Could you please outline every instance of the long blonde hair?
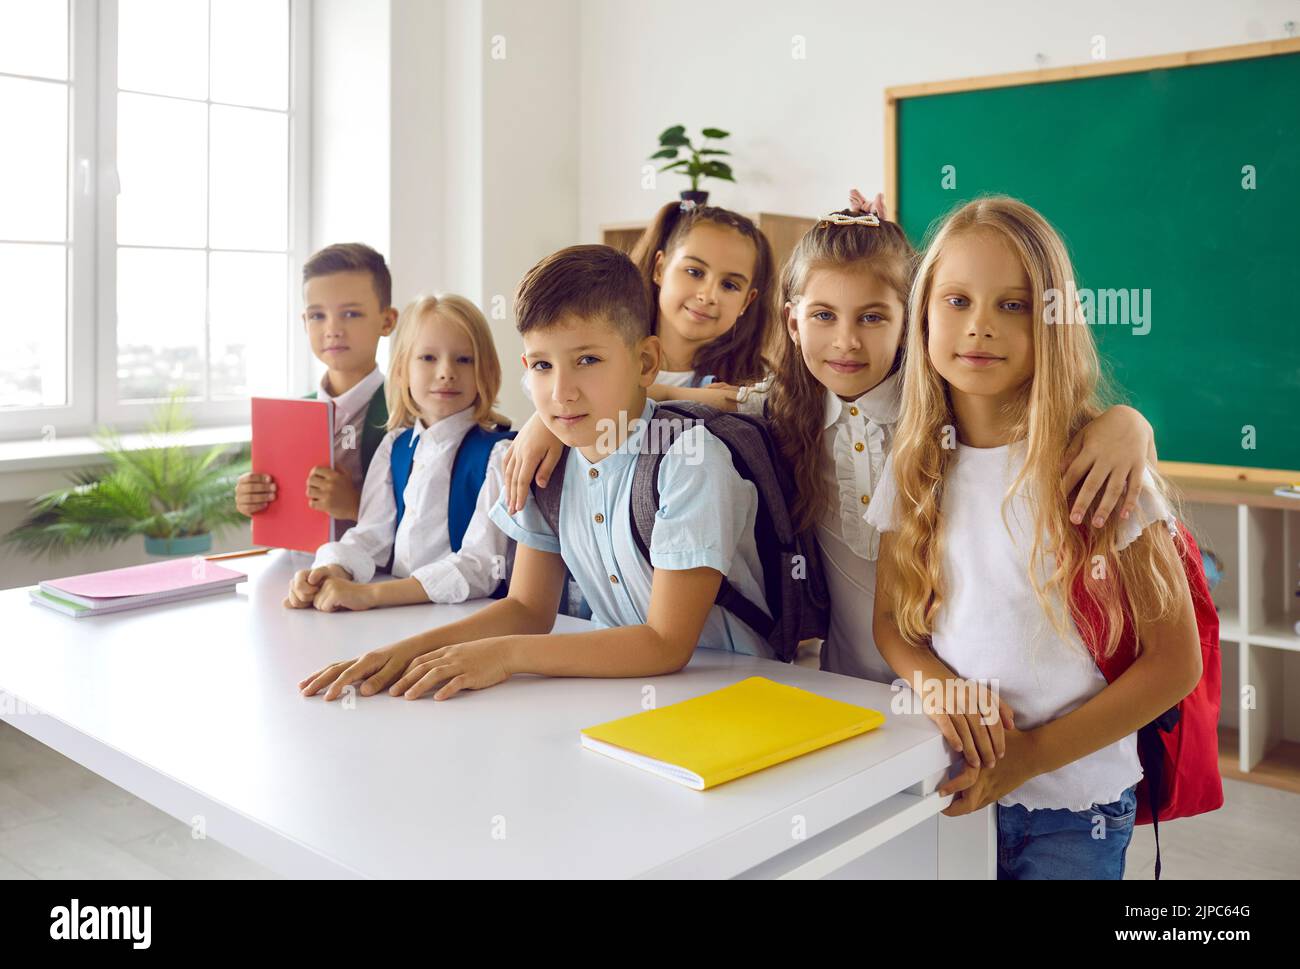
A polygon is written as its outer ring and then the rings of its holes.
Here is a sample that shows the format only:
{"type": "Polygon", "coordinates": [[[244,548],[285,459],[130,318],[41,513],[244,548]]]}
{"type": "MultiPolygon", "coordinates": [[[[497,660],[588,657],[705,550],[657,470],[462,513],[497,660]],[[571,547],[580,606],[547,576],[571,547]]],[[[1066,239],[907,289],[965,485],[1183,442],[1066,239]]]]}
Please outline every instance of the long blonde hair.
{"type": "Polygon", "coordinates": [[[420,326],[429,318],[438,318],[456,323],[466,332],[473,346],[475,381],[477,395],[472,405],[476,422],[488,430],[510,425],[510,420],[494,410],[501,383],[501,366],[488,323],[482,313],[469,299],[453,294],[419,296],[406,305],[400,314],[393,339],[386,393],[389,416],[386,429],[391,430],[412,426],[421,413],[410,392],[408,372],[410,358],[420,326]]]}
{"type": "MultiPolygon", "coordinates": [[[[1105,657],[1114,653],[1126,620],[1148,622],[1167,615],[1176,603],[1176,590],[1184,575],[1179,555],[1182,539],[1161,526],[1150,528],[1148,541],[1136,541],[1121,555],[1115,553],[1120,521],[1114,514],[1101,530],[1069,522],[1069,504],[1060,492],[1061,462],[1071,437],[1102,412],[1101,389],[1107,390],[1093,336],[1077,301],[1061,309],[1059,321],[1049,325],[1044,311],[1048,298],[1074,292],[1071,260],[1062,238],[1040,214],[1019,200],[995,195],[965,203],[947,216],[924,253],[911,294],[905,356],[902,413],[892,450],[898,491],[894,515],[900,526],[892,549],[898,580],[892,592],[900,634],[915,645],[927,642],[943,599],[941,509],[944,479],[956,451],[941,444],[957,423],[945,382],[928,357],[928,304],[937,262],[953,238],[973,230],[991,231],[1005,240],[1021,260],[1031,283],[1034,372],[1009,410],[1010,440],[1026,443],[1026,461],[1001,504],[1004,522],[1007,502],[1024,487],[1035,511],[1029,576],[1038,601],[1059,634],[1066,638],[1070,624],[1087,622],[1070,594],[1076,587],[1101,613],[1107,634],[1100,646],[1105,657]],[[1051,559],[1047,582],[1039,581],[1051,559]]],[[[1176,509],[1169,487],[1152,467],[1158,493],[1176,509]]],[[[1096,629],[1086,640],[1097,641],[1096,629]]]]}

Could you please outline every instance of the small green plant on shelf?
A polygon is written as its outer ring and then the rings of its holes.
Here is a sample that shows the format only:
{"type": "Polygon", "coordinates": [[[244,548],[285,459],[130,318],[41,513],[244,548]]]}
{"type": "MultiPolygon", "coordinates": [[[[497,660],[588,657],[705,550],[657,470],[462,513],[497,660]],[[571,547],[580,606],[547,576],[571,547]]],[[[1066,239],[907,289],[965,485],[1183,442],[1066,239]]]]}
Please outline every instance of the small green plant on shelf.
{"type": "Polygon", "coordinates": [[[690,189],[681,193],[682,199],[690,199],[702,205],[707,199],[707,192],[702,192],[699,187],[702,179],[709,178],[735,182],[732,170],[727,163],[719,160],[719,156],[729,156],[730,152],[709,144],[730,137],[729,132],[716,128],[704,128],[701,132],[702,139],[698,148],[686,134],[684,125],[676,125],[668,128],[659,135],[659,148],[649,159],[672,159],[658,170],[662,172],[676,171],[690,178],[690,189]]]}

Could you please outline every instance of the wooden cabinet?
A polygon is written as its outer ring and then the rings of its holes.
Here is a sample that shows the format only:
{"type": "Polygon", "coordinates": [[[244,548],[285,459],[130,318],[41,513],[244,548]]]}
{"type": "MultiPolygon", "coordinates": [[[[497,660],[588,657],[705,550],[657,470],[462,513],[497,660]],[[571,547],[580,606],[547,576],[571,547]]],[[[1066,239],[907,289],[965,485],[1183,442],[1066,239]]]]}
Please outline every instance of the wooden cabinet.
{"type": "MultiPolygon", "coordinates": [[[[766,213],[743,213],[754,222],[772,246],[774,259],[774,272],[779,274],[780,269],[800,238],[816,222],[816,218],[766,213]]],[[[648,223],[644,221],[608,224],[601,227],[601,243],[630,253],[648,223]]]]}

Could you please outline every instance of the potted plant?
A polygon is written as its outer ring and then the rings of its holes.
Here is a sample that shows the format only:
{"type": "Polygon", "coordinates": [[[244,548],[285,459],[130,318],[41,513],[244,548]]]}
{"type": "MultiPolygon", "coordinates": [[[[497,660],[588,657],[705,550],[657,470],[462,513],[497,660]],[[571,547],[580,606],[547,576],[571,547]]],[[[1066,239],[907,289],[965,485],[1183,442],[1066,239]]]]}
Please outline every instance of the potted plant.
{"type": "Polygon", "coordinates": [[[104,428],[97,436],[108,465],[79,471],[70,476],[74,486],[46,494],[33,501],[27,519],[4,537],[4,542],[28,554],[64,555],[83,548],[106,548],[138,535],[144,536],[145,552],[155,555],[198,555],[211,549],[213,530],[241,523],[246,519],[234,508],[234,480],[248,468],[247,446],[229,454],[227,445],[217,445],[203,452],[191,450],[178,437],[191,426],[176,395],[157,411],[148,431],[152,443],[146,448],[126,449],[114,431],[104,428]]]}
{"type": "Polygon", "coordinates": [[[649,159],[674,159],[659,169],[660,172],[678,170],[690,178],[690,189],[680,192],[681,199],[692,201],[699,205],[707,204],[708,191],[700,191],[699,185],[701,178],[713,178],[734,182],[733,174],[728,164],[717,159],[731,154],[726,150],[709,146],[709,142],[729,138],[729,132],[714,128],[704,128],[701,132],[702,140],[698,149],[686,135],[684,125],[675,125],[662,132],[659,137],[660,148],[649,159]],[[686,157],[679,157],[679,152],[684,150],[690,154],[686,157]]]}

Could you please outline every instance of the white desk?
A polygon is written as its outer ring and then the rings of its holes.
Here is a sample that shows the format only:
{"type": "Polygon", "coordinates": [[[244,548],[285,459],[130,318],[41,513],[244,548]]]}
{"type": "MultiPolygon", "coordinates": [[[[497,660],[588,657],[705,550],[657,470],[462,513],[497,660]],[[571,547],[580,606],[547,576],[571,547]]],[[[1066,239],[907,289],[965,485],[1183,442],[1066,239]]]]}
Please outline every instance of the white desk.
{"type": "MultiPolygon", "coordinates": [[[[935,727],[920,714],[889,715],[890,688],[854,678],[702,649],[685,670],[668,676],[611,680],[518,676],[492,689],[440,701],[358,696],[351,705],[300,697],[296,682],[326,664],[469,613],[483,603],[328,614],[282,608],[288,577],[306,558],[280,552],[226,562],[251,577],[234,594],[78,621],[35,606],[22,588],[0,592],[0,718],[176,818],[274,870],[296,877],[481,877],[486,878],[779,877],[993,877],[996,839],[991,807],[957,820],[937,815],[948,802],[932,792],[951,760],[935,727]],[[884,711],[889,719],[875,731],[706,792],[696,792],[580,748],[580,729],[641,710],[644,687],[653,686],[660,707],[756,674],[884,711]]],[[[586,625],[564,618],[561,629],[586,625]]]]}

